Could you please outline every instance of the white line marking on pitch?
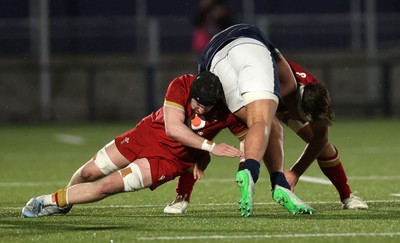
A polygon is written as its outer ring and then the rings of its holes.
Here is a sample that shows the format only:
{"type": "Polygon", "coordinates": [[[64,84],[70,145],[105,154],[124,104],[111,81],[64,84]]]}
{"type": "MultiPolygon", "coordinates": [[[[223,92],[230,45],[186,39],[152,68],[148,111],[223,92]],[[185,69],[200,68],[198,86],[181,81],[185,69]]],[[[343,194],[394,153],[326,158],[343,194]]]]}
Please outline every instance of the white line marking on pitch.
{"type": "Polygon", "coordinates": [[[400,179],[400,176],[349,176],[348,179],[351,180],[396,180],[400,179]]]}
{"type": "Polygon", "coordinates": [[[400,197],[400,193],[396,194],[390,194],[393,196],[400,197]]]}
{"type": "Polygon", "coordinates": [[[68,183],[64,182],[0,182],[0,187],[31,187],[48,186],[64,186],[68,183]]]}
{"type": "MultiPolygon", "coordinates": [[[[350,176],[347,178],[351,181],[356,180],[399,180],[400,178],[400,176],[350,176]]],[[[322,178],[305,176],[304,175],[299,178],[300,181],[315,183],[320,184],[332,185],[331,181],[327,179],[322,178]]]]}
{"type": "Polygon", "coordinates": [[[85,144],[85,141],[83,137],[75,135],[69,134],[59,133],[55,135],[56,140],[63,143],[78,145],[82,145],[85,144]]]}
{"type": "Polygon", "coordinates": [[[326,179],[313,177],[306,176],[302,176],[298,179],[301,181],[309,182],[313,183],[320,184],[332,185],[331,181],[326,179]]]}
{"type": "MultiPolygon", "coordinates": [[[[12,186],[16,187],[23,186],[28,186],[32,187],[39,186],[63,186],[68,182],[63,182],[57,181],[59,182],[52,181],[54,182],[0,182],[0,187],[8,187],[12,186]]],[[[400,176],[357,176],[355,177],[349,177],[349,180],[400,180],[400,176]]],[[[198,181],[197,183],[234,183],[234,178],[206,178],[198,181]]],[[[301,176],[300,179],[301,181],[330,185],[332,184],[329,180],[321,178],[305,176],[301,176]]],[[[263,178],[258,179],[264,182],[270,180],[263,178]]]]}
{"type": "Polygon", "coordinates": [[[152,237],[140,237],[136,239],[144,241],[153,240],[197,240],[195,239],[205,240],[203,239],[209,240],[216,239],[214,240],[227,239],[246,239],[269,238],[326,238],[349,237],[358,237],[362,236],[367,237],[387,237],[400,236],[400,232],[384,232],[380,233],[330,233],[308,234],[287,234],[265,235],[231,235],[233,236],[220,235],[200,236],[202,235],[194,236],[180,236],[172,237],[168,236],[152,237]]]}

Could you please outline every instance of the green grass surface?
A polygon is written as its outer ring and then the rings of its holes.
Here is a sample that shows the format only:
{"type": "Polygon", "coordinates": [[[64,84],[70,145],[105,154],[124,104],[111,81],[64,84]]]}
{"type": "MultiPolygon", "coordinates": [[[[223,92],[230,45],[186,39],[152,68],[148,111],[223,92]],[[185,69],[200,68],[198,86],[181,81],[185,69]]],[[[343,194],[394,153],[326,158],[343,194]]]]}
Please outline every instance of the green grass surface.
{"type": "MultiPolygon", "coordinates": [[[[85,162],[102,146],[121,133],[133,126],[132,124],[56,125],[0,125],[0,242],[13,242],[39,241],[48,242],[188,242],[340,242],[400,242],[400,131],[400,120],[339,120],[331,129],[332,142],[338,147],[352,190],[368,202],[370,209],[365,211],[342,210],[336,191],[332,185],[300,181],[296,189],[296,194],[315,208],[316,215],[292,215],[272,201],[268,176],[266,169],[262,167],[259,181],[256,185],[255,206],[254,217],[242,218],[236,208],[239,192],[233,180],[237,166],[237,160],[214,158],[206,172],[206,178],[197,183],[188,212],[181,216],[163,215],[163,207],[175,197],[175,181],[170,182],[153,191],[147,190],[116,195],[99,202],[83,205],[76,205],[68,216],[55,216],[32,219],[20,218],[21,209],[31,197],[52,192],[64,186],[74,171],[85,162]]],[[[302,151],[304,145],[291,131],[286,131],[285,143],[286,167],[290,166],[302,151]]],[[[326,179],[315,163],[306,172],[305,176],[326,179]]],[[[224,131],[216,140],[237,144],[234,138],[224,131]]]]}

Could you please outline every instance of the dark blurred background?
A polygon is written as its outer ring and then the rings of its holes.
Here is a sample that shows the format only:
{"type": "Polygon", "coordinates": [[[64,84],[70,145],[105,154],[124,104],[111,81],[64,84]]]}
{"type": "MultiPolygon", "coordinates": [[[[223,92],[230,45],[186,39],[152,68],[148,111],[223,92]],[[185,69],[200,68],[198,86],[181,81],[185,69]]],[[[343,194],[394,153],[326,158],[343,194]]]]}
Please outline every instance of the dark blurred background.
{"type": "Polygon", "coordinates": [[[69,122],[138,120],[162,105],[164,92],[172,78],[187,73],[195,73],[198,53],[211,36],[226,27],[236,23],[244,22],[258,25],[287,58],[295,60],[324,82],[330,91],[338,117],[400,117],[400,0],[343,0],[331,1],[309,0],[298,1],[288,0],[206,0],[194,1],[172,0],[167,1],[155,0],[1,0],[0,7],[0,123],[27,122],[69,122]]]}

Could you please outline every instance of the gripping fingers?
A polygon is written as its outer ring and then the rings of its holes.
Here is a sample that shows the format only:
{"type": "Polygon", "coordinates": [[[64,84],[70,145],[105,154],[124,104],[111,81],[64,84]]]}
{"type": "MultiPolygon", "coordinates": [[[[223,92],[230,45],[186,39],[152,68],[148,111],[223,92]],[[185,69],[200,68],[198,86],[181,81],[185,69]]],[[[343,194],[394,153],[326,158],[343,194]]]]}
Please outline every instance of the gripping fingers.
{"type": "Polygon", "coordinates": [[[241,153],[241,152],[232,146],[225,144],[217,144],[212,151],[212,155],[213,154],[217,156],[234,157],[239,157],[241,153]]]}

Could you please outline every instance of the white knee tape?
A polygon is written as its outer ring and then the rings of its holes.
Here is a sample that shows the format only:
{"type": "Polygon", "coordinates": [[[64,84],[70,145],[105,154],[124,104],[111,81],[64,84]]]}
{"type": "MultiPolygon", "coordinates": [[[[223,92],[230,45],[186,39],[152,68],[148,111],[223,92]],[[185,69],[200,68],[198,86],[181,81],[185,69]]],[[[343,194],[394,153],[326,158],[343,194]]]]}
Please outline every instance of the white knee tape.
{"type": "Polygon", "coordinates": [[[106,175],[108,175],[115,171],[119,169],[111,160],[107,154],[105,150],[105,147],[103,147],[97,154],[94,159],[95,164],[96,164],[101,171],[106,175]]]}
{"type": "Polygon", "coordinates": [[[144,188],[142,175],[139,168],[135,163],[132,163],[125,168],[120,170],[119,172],[121,175],[123,179],[124,185],[124,191],[127,192],[131,192],[140,190],[144,188]]]}

